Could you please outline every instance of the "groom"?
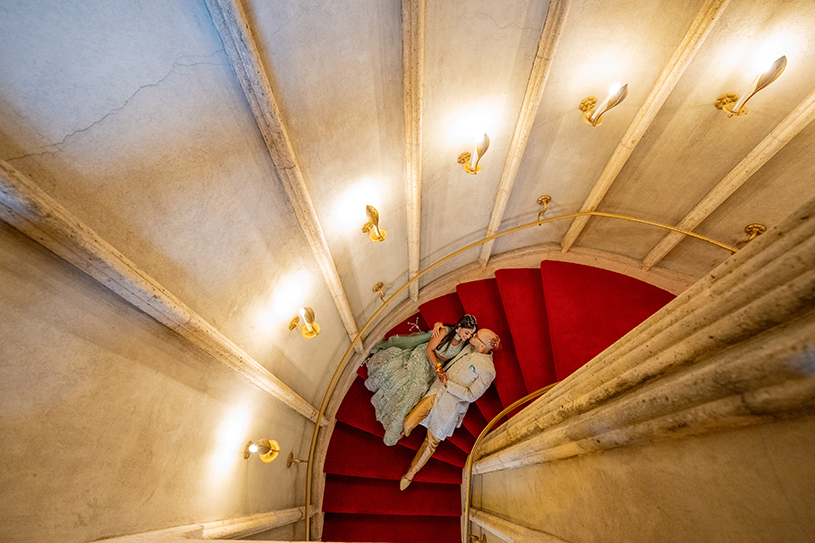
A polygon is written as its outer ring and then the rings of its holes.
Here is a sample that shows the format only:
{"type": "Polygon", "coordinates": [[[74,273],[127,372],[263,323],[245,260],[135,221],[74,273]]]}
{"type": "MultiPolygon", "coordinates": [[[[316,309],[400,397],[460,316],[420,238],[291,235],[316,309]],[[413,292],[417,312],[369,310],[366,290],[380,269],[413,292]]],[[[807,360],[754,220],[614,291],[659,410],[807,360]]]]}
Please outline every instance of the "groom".
{"type": "Polygon", "coordinates": [[[404,421],[404,435],[408,436],[417,425],[421,424],[427,427],[427,435],[417,452],[408,470],[400,481],[400,489],[405,490],[410,484],[414,476],[428,461],[441,441],[453,434],[454,430],[460,426],[470,404],[478,399],[487,389],[495,378],[495,371],[492,361],[492,350],[499,346],[500,338],[489,329],[480,329],[470,340],[469,344],[452,360],[445,371],[440,371],[438,380],[431,387],[423,399],[413,408],[404,421]]]}

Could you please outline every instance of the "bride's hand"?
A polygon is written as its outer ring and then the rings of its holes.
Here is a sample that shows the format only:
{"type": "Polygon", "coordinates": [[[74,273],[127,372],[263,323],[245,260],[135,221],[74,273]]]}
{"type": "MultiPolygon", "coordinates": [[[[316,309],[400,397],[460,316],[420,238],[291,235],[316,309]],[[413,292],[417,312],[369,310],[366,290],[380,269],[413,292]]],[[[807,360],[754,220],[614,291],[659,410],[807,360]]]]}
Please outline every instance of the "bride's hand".
{"type": "Polygon", "coordinates": [[[433,332],[431,337],[434,339],[442,337],[447,334],[446,328],[443,323],[437,321],[434,325],[433,332]]]}

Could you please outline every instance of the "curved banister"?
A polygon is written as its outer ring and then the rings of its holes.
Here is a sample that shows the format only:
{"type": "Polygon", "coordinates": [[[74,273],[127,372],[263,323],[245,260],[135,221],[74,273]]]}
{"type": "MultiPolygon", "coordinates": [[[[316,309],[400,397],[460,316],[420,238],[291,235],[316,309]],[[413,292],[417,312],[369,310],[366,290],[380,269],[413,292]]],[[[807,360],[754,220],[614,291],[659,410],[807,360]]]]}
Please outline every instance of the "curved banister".
{"type": "MultiPolygon", "coordinates": [[[[428,273],[449,260],[475,247],[507,235],[529,228],[560,220],[581,217],[597,216],[625,220],[653,226],[677,232],[712,244],[734,253],[737,249],[704,236],[675,227],[651,221],[616,214],[593,211],[585,211],[546,218],[522,225],[486,237],[470,244],[446,256],[424,269],[400,287],[375,311],[358,332],[347,349],[338,365],[326,390],[317,419],[321,421],[338,380],[351,356],[354,349],[373,322],[390,303],[411,285],[428,273]]],[[[310,542],[310,506],[312,491],[311,487],[313,479],[312,472],[315,449],[320,427],[319,423],[315,425],[308,455],[306,477],[305,508],[305,540],[310,542]]],[[[469,511],[469,500],[466,507],[469,511]]],[[[469,524],[466,529],[469,534],[469,524]]]]}

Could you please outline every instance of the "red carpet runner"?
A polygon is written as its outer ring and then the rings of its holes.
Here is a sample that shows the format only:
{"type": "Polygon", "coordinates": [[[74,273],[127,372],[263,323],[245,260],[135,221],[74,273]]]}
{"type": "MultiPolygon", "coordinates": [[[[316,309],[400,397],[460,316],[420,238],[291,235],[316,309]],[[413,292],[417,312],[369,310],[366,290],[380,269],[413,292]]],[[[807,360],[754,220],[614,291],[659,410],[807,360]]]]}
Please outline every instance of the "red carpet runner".
{"type": "Polygon", "coordinates": [[[435,322],[454,323],[466,312],[476,315],[480,326],[492,329],[500,335],[503,348],[493,355],[497,374],[493,385],[469,410],[461,429],[441,444],[430,462],[421,470],[407,490],[401,493],[398,482],[426,434],[422,427],[390,448],[381,441],[384,431],[376,419],[370,401],[371,394],[364,386],[365,367],[349,390],[336,416],[337,422],[324,464],[327,476],[323,507],[325,518],[322,541],[460,542],[461,471],[476,437],[492,417],[521,396],[566,377],[671,300],[673,295],[650,285],[622,275],[595,268],[568,263],[544,261],[539,269],[512,269],[496,271],[496,278],[458,285],[456,292],[422,304],[419,312],[389,332],[387,336],[425,330],[435,322]]]}

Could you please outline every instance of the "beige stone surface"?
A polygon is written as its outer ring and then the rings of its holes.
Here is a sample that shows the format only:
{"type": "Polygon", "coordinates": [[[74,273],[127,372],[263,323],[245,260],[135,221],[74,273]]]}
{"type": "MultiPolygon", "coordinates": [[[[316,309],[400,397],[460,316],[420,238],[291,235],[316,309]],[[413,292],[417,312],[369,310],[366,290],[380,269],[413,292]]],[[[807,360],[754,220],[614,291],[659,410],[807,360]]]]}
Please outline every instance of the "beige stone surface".
{"type": "Polygon", "coordinates": [[[815,446],[815,419],[811,418],[753,427],[705,437],[614,450],[549,464],[483,475],[483,494],[479,497],[482,509],[530,528],[546,531],[571,542],[682,542],[703,540],[720,542],[811,541],[815,536],[815,473],[812,469],[811,452],[815,446]]]}
{"type": "Polygon", "coordinates": [[[241,454],[246,441],[263,437],[279,440],[284,453],[300,451],[301,441],[312,423],[219,364],[149,316],[138,311],[92,279],[6,225],[0,223],[0,298],[3,302],[3,320],[0,329],[0,432],[5,437],[0,444],[0,538],[4,541],[44,541],[58,534],[61,541],[77,542],[289,508],[304,498],[296,486],[302,474],[286,468],[284,460],[265,465],[256,458],[244,461],[241,454]]]}

